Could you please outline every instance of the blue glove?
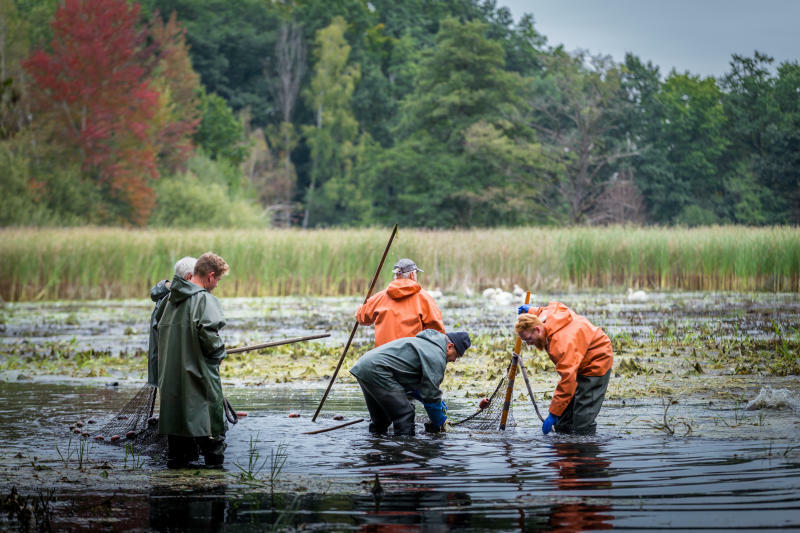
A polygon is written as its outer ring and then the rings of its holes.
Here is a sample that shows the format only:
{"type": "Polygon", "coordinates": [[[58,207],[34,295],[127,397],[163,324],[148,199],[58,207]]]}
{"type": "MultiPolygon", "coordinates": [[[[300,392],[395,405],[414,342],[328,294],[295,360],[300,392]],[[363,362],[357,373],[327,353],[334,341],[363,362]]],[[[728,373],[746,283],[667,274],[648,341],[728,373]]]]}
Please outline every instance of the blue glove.
{"type": "Polygon", "coordinates": [[[527,313],[531,307],[531,305],[527,304],[522,304],[522,305],[518,307],[518,314],[520,314],[527,313]]]}
{"type": "Polygon", "coordinates": [[[423,404],[432,424],[436,427],[441,428],[447,419],[446,412],[447,414],[447,408],[446,404],[443,400],[439,402],[423,403],[423,404]]]}
{"type": "Polygon", "coordinates": [[[560,417],[552,414],[548,412],[548,417],[544,421],[542,427],[542,431],[545,435],[549,433],[554,425],[558,423],[560,417]]]}
{"type": "Polygon", "coordinates": [[[420,392],[417,390],[408,390],[410,391],[406,391],[407,396],[409,396],[421,402],[423,401],[420,392]]]}

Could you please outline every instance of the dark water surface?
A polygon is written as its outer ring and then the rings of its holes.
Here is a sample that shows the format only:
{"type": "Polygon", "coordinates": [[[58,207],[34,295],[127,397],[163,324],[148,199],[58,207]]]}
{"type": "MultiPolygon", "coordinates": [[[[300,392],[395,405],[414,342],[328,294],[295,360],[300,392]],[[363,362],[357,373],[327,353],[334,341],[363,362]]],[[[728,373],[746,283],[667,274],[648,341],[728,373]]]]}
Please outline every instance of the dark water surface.
{"type": "MultiPolygon", "coordinates": [[[[661,407],[654,402],[642,402],[634,406],[608,403],[599,420],[599,434],[592,438],[543,437],[528,405],[515,406],[517,427],[502,434],[456,429],[446,434],[398,438],[368,436],[365,423],[318,435],[302,435],[306,431],[339,424],[330,417],[340,413],[347,420],[365,416],[363,401],[354,387],[337,385],[316,425],[309,421],[323,390],[286,387],[226,388],[232,404],[249,414],[229,431],[225,470],[167,471],[161,458],[143,458],[140,469],[123,468],[124,449],[93,443],[85,471],[65,467],[55,448],[65,452],[69,422],[111,416],[137,391],[130,386],[107,387],[101,382],[55,382],[0,383],[0,412],[3,422],[1,487],[5,497],[14,485],[31,496],[44,487],[51,487],[52,524],[56,530],[157,530],[240,531],[287,530],[332,531],[529,531],[536,530],[579,531],[604,529],[735,530],[800,529],[800,461],[797,417],[791,414],[775,421],[785,427],[764,439],[746,419],[733,433],[736,437],[680,437],[660,435],[646,424],[618,424],[621,419],[654,417],[661,407]],[[286,462],[270,494],[268,466],[257,474],[261,482],[248,485],[239,479],[236,464],[247,465],[252,440],[262,459],[285,444],[286,462]],[[377,473],[384,493],[377,498],[372,491],[377,473]],[[301,414],[301,418],[288,418],[289,411],[301,414]]],[[[454,401],[451,409],[457,418],[471,412],[471,406],[454,401]]],[[[13,518],[0,517],[0,529],[16,529],[13,518]]],[[[696,417],[702,414],[699,407],[688,408],[696,417]]]]}

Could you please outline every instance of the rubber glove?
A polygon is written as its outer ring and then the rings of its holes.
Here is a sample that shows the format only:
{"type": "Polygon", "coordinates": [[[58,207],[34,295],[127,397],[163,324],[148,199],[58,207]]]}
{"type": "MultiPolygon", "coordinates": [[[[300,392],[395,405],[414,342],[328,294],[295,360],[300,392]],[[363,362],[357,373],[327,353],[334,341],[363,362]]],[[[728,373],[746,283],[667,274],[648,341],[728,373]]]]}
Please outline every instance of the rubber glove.
{"type": "Polygon", "coordinates": [[[545,435],[549,433],[554,425],[558,423],[560,417],[552,414],[548,412],[548,417],[544,421],[542,427],[542,431],[545,435]]]}
{"type": "MultiPolygon", "coordinates": [[[[442,399],[440,402],[422,403],[431,421],[431,425],[439,429],[443,427],[447,419],[446,412],[447,414],[447,407],[445,402],[442,399]]],[[[426,429],[427,431],[427,424],[426,429]]]]}
{"type": "Polygon", "coordinates": [[[527,304],[523,304],[518,307],[518,314],[520,314],[527,313],[531,307],[531,305],[527,304]]]}
{"type": "Polygon", "coordinates": [[[410,391],[406,391],[407,396],[409,396],[421,402],[423,401],[420,392],[417,390],[408,390],[410,391]]]}

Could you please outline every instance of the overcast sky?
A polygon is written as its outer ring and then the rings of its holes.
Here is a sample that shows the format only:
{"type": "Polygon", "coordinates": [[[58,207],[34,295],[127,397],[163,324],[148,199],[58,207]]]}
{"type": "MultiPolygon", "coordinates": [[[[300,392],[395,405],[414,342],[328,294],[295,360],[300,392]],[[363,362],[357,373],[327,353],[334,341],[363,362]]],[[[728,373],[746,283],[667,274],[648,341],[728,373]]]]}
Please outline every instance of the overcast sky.
{"type": "Polygon", "coordinates": [[[751,56],[755,50],[769,54],[779,63],[786,60],[800,60],[800,0],[498,0],[498,6],[508,6],[517,21],[525,13],[533,13],[536,29],[547,37],[549,46],[564,44],[566,50],[587,49],[593,54],[608,54],[621,63],[627,51],[659,66],[663,77],[674,67],[677,71],[708,76],[720,76],[728,70],[732,53],[751,56]]]}

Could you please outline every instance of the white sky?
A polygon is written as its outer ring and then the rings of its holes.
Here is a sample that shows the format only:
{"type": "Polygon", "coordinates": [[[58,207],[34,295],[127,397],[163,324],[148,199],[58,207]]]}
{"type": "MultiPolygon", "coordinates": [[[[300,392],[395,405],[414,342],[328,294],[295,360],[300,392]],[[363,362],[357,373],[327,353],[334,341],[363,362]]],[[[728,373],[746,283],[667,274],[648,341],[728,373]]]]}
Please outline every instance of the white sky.
{"type": "Polygon", "coordinates": [[[751,57],[755,49],[775,57],[775,63],[800,60],[800,0],[498,0],[498,6],[508,6],[517,21],[525,13],[533,13],[536,30],[546,36],[551,47],[562,43],[568,52],[583,48],[593,54],[608,54],[621,63],[626,52],[632,52],[645,62],[650,61],[659,66],[663,77],[673,70],[705,76],[720,76],[728,70],[732,52],[751,57]]]}

